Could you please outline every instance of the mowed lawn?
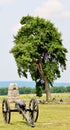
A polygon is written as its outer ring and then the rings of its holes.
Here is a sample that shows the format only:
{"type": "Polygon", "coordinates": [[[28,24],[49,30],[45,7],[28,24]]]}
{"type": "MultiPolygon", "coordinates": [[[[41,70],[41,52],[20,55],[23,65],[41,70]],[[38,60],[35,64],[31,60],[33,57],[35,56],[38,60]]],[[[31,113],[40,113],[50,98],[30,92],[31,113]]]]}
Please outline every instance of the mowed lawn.
{"type": "MultiPolygon", "coordinates": [[[[32,130],[30,129],[39,130],[70,130],[70,93],[66,94],[52,94],[52,99],[53,97],[58,99],[58,100],[62,98],[64,102],[65,103],[56,103],[58,104],[53,103],[39,104],[39,116],[38,120],[35,124],[35,127],[33,128],[30,127],[24,119],[23,121],[23,118],[21,114],[17,113],[11,113],[11,120],[10,124],[5,124],[3,120],[2,111],[2,107],[1,109],[2,103],[2,99],[3,101],[4,96],[0,96],[0,130],[32,130]]],[[[20,98],[25,101],[26,105],[27,103],[27,109],[28,107],[29,101],[32,97],[36,97],[38,99],[45,99],[45,95],[44,94],[41,98],[34,96],[36,95],[31,94],[33,95],[27,94],[29,95],[21,95],[20,98]]],[[[6,96],[5,97],[6,99],[6,96]]]]}

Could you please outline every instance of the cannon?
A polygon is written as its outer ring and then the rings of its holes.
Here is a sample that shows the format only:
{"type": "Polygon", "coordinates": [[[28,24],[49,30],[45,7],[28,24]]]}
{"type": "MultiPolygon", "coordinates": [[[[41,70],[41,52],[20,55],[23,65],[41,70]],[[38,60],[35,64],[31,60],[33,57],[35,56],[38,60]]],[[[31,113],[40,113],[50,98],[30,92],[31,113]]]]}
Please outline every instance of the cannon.
{"type": "MultiPolygon", "coordinates": [[[[31,127],[35,127],[34,122],[36,122],[38,118],[39,112],[39,108],[38,103],[36,98],[32,98],[29,103],[29,107],[27,109],[26,106],[25,102],[23,102],[20,100],[14,100],[14,97],[13,100],[11,102],[13,103],[14,107],[15,108],[11,108],[10,105],[10,103],[9,98],[5,98],[7,99],[3,99],[2,104],[2,110],[3,116],[5,123],[8,123],[9,125],[11,118],[11,112],[19,112],[19,115],[20,113],[23,117],[23,120],[24,118],[31,127]],[[27,116],[27,111],[29,113],[27,116]]],[[[13,90],[15,90],[14,88],[13,90]]]]}
{"type": "Polygon", "coordinates": [[[10,105],[7,99],[4,99],[2,103],[2,110],[3,116],[5,123],[10,123],[11,116],[11,112],[20,112],[18,113],[22,114],[23,118],[27,121],[30,126],[33,127],[35,126],[34,123],[35,122],[37,121],[39,112],[39,109],[37,101],[35,98],[32,98],[29,103],[29,108],[26,108],[26,104],[22,102],[18,101],[13,101],[14,104],[15,102],[15,108],[13,109],[10,108],[10,105]],[[28,115],[25,113],[29,112],[29,118],[28,115]]]}

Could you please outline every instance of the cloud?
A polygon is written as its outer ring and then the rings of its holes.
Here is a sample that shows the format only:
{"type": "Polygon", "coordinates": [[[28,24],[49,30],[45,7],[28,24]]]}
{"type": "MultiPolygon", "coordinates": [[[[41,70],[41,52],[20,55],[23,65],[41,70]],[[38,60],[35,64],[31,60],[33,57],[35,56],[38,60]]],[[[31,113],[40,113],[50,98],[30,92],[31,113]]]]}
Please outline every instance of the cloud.
{"type": "Polygon", "coordinates": [[[15,35],[21,27],[22,25],[20,23],[16,25],[12,28],[12,31],[15,35]]]}
{"type": "Polygon", "coordinates": [[[44,3],[38,7],[36,8],[34,12],[36,16],[44,17],[45,18],[49,18],[53,17],[58,18],[65,18],[70,17],[70,11],[66,9],[66,8],[63,3],[62,3],[58,0],[48,0],[48,1],[44,3]]]}
{"type": "Polygon", "coordinates": [[[0,6],[2,6],[6,4],[10,4],[14,2],[16,0],[0,0],[0,6]]]}

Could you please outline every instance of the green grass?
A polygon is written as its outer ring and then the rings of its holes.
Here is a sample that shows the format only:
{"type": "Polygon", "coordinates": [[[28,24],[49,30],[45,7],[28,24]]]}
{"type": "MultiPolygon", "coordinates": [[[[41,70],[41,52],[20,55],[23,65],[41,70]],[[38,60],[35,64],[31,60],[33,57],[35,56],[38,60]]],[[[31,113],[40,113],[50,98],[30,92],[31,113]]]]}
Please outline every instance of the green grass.
{"type": "MultiPolygon", "coordinates": [[[[5,124],[3,120],[1,107],[2,101],[2,100],[4,97],[5,96],[0,96],[0,130],[14,130],[12,129],[17,130],[32,130],[30,129],[39,130],[70,130],[70,104],[50,104],[52,103],[46,104],[39,104],[39,116],[38,120],[35,124],[35,128],[31,128],[27,123],[24,119],[23,121],[22,115],[18,113],[11,113],[11,120],[10,124],[5,124]]],[[[65,93],[61,94],[52,94],[52,98],[54,97],[59,99],[62,98],[64,99],[62,100],[69,101],[70,101],[70,93],[67,94],[65,93]]],[[[37,97],[36,96],[32,94],[33,95],[27,94],[29,95],[22,95],[20,96],[22,100],[23,100],[27,103],[25,104],[28,104],[30,99],[33,97],[39,98],[37,97]]],[[[41,96],[41,99],[45,99],[45,95],[44,94],[42,98],[41,96]]],[[[6,96],[5,97],[6,99],[6,96]]],[[[28,105],[27,106],[28,108],[28,105]]]]}

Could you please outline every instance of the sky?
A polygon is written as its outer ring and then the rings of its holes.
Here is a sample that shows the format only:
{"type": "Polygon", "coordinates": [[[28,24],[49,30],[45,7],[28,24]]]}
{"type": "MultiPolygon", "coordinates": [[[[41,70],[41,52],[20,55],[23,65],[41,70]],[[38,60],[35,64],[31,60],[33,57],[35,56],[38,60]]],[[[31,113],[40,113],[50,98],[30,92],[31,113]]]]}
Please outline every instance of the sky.
{"type": "Polygon", "coordinates": [[[18,75],[17,71],[17,67],[15,61],[15,60],[12,54],[10,54],[10,51],[14,44],[13,39],[14,41],[13,35],[16,35],[17,32],[20,27],[20,21],[22,17],[28,15],[37,16],[47,19],[45,20],[50,20],[58,29],[62,34],[63,44],[65,48],[67,48],[68,51],[67,56],[67,63],[66,61],[67,66],[65,71],[63,72],[61,72],[61,78],[58,79],[54,82],[70,82],[70,35],[69,37],[70,33],[70,0],[0,0],[0,81],[19,80],[27,81],[31,81],[32,80],[28,72],[28,79],[27,79],[23,77],[20,78],[18,75]]]}

